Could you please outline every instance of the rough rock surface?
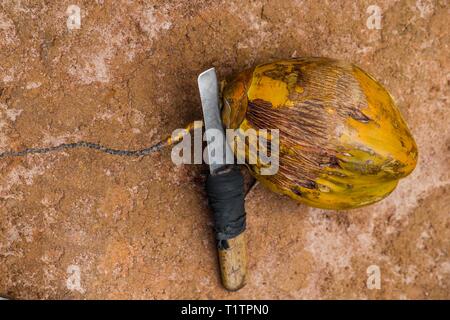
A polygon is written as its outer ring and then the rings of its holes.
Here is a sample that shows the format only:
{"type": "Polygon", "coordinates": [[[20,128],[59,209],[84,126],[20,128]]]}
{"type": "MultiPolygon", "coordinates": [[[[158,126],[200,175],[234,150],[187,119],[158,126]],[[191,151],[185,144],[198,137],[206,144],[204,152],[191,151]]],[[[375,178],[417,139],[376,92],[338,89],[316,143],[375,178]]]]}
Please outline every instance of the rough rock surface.
{"type": "Polygon", "coordinates": [[[52,145],[84,139],[119,148],[137,148],[148,145],[201,116],[195,76],[213,65],[223,79],[253,64],[294,56],[329,56],[354,62],[375,76],[390,90],[409,125],[419,147],[419,163],[412,175],[401,181],[397,189],[384,201],[366,208],[341,212],[312,209],[256,186],[247,199],[248,224],[249,278],[246,288],[229,294],[221,288],[211,225],[203,188],[205,167],[196,165],[177,167],[171,163],[170,150],[140,159],[114,157],[85,149],[11,159],[0,159],[0,295],[16,298],[134,298],[363,298],[450,298],[450,177],[449,54],[448,1],[376,0],[382,12],[381,29],[368,29],[371,1],[217,1],[201,0],[157,1],[48,1],[6,0],[0,2],[0,150],[52,145]],[[81,28],[68,30],[66,9],[74,3],[81,8],[81,28]],[[380,267],[381,289],[367,288],[368,268],[373,265],[380,267]]]}

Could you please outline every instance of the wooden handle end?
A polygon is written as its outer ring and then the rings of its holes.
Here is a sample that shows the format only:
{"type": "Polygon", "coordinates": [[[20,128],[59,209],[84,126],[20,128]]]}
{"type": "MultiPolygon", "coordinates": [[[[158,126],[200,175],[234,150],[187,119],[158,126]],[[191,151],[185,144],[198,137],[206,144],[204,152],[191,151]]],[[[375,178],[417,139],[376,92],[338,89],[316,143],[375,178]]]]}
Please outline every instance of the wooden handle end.
{"type": "Polygon", "coordinates": [[[218,250],[222,281],[224,287],[230,291],[236,291],[240,289],[245,285],[247,270],[246,241],[245,236],[245,232],[244,232],[234,238],[228,240],[229,248],[227,249],[220,249],[218,250]]]}

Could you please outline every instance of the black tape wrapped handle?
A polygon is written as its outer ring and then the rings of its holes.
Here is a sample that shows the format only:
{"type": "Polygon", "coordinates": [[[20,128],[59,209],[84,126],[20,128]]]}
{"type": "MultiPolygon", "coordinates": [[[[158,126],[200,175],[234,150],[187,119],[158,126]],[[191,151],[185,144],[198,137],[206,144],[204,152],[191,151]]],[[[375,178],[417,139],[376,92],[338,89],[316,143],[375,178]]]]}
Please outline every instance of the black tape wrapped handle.
{"type": "Polygon", "coordinates": [[[243,232],[246,227],[246,218],[244,202],[244,179],[238,167],[234,166],[215,174],[211,175],[207,178],[206,187],[209,205],[214,213],[214,225],[218,249],[228,249],[229,245],[227,240],[234,238],[243,232]]]}

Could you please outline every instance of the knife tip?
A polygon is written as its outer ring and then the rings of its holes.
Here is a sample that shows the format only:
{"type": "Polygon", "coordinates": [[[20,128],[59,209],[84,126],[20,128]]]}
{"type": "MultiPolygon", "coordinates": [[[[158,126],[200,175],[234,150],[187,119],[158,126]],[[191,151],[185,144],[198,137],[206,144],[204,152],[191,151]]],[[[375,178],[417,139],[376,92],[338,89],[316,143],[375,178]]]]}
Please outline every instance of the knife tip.
{"type": "Polygon", "coordinates": [[[208,75],[212,73],[216,74],[215,73],[215,68],[213,67],[211,68],[206,70],[199,74],[198,79],[200,82],[200,79],[204,77],[206,75],[208,75]]]}

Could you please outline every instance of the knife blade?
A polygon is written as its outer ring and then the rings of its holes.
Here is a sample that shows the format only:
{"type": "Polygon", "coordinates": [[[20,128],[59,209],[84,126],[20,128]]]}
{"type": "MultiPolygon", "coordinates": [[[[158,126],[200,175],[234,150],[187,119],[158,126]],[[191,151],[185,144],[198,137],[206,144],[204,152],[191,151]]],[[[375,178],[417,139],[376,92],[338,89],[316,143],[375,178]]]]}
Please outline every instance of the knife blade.
{"type": "Polygon", "coordinates": [[[219,87],[215,68],[211,68],[201,73],[198,77],[198,84],[204,118],[205,132],[208,150],[208,162],[211,174],[214,174],[228,164],[233,164],[232,151],[225,138],[225,132],[222,124],[219,103],[219,87]]]}

